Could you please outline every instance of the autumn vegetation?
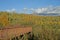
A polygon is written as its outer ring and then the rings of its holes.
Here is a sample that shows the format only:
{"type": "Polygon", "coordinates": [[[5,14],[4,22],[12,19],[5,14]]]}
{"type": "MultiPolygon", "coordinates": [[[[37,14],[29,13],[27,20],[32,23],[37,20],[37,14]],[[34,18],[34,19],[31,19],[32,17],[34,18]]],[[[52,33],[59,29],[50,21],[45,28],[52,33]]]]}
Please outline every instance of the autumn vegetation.
{"type": "Polygon", "coordinates": [[[60,16],[43,16],[39,15],[41,16],[38,15],[28,14],[16,13],[12,12],[14,13],[6,12],[0,12],[0,28],[1,28],[5,27],[9,25],[13,25],[17,24],[27,26],[25,25],[29,26],[33,26],[32,27],[33,32],[32,32],[34,35],[33,40],[60,40],[60,16]]]}

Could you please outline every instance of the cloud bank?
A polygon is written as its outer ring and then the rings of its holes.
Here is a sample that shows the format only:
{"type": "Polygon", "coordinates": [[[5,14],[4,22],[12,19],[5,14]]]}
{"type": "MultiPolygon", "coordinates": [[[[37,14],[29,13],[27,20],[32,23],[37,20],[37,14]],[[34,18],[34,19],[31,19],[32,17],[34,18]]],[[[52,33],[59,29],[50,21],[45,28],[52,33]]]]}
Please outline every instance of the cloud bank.
{"type": "Polygon", "coordinates": [[[33,11],[36,13],[60,13],[60,6],[55,7],[51,6],[43,8],[38,8],[33,11]]]}
{"type": "MultiPolygon", "coordinates": [[[[60,6],[54,6],[56,7],[52,6],[47,6],[49,7],[39,8],[23,8],[23,11],[22,12],[26,11],[26,14],[28,12],[40,14],[41,13],[49,13],[47,14],[51,13],[55,13],[60,14],[60,6]]],[[[10,10],[5,10],[8,12],[15,12],[13,11],[17,12],[15,8],[14,8],[10,10]]],[[[21,12],[21,11],[20,10],[20,12],[21,12]]]]}

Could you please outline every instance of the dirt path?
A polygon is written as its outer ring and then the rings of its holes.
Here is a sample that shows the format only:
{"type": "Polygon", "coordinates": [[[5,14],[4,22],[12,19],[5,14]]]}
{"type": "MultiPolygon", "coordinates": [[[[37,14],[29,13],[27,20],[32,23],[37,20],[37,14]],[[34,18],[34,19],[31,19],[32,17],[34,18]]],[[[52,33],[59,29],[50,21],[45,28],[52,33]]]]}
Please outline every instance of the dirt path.
{"type": "Polygon", "coordinates": [[[12,28],[5,28],[2,30],[0,30],[0,39],[3,38],[1,39],[6,40],[16,36],[19,36],[20,34],[24,34],[28,32],[32,32],[32,27],[14,27],[12,28]]]}

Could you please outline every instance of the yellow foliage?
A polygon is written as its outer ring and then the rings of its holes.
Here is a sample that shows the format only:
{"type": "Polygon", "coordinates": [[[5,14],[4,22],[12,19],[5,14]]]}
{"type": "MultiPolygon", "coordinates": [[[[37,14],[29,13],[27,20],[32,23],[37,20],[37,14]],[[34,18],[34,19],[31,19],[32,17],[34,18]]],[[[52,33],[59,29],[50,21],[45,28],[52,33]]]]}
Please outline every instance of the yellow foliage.
{"type": "Polygon", "coordinates": [[[6,13],[2,13],[4,14],[0,15],[0,22],[3,26],[7,26],[9,24],[8,19],[8,15],[6,13]]]}

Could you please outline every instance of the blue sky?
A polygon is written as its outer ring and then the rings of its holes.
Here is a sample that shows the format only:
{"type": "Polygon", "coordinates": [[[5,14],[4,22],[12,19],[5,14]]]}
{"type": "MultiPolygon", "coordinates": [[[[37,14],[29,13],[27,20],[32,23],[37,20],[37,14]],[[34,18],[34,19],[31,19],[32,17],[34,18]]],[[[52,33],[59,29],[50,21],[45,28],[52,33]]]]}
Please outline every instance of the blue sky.
{"type": "Polygon", "coordinates": [[[50,5],[55,6],[60,6],[60,0],[0,0],[0,11],[3,10],[11,9],[15,8],[18,12],[18,10],[22,10],[24,8],[39,8],[46,7],[50,5]]]}

